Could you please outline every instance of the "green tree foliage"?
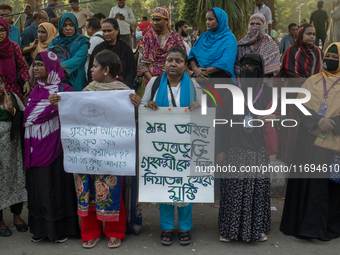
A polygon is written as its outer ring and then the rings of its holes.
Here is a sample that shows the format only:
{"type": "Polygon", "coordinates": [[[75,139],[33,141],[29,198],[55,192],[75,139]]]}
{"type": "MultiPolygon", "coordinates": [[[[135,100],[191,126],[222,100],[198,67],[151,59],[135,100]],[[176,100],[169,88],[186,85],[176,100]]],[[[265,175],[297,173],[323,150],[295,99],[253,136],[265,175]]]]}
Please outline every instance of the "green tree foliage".
{"type": "Polygon", "coordinates": [[[181,0],[180,4],[180,8],[179,12],[180,16],[180,19],[183,20],[187,21],[189,26],[191,26],[195,28],[198,26],[196,16],[197,12],[197,8],[199,0],[181,0]]]}

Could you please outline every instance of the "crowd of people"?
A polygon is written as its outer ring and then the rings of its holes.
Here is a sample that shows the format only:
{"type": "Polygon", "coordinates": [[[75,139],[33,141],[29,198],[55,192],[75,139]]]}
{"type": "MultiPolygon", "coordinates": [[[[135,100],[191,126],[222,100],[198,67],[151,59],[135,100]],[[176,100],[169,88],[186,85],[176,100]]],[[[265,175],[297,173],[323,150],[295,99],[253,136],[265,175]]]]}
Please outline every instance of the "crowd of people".
{"type": "MultiPolygon", "coordinates": [[[[340,95],[339,43],[335,39],[324,51],[315,44],[316,38],[323,39],[312,24],[289,24],[289,33],[278,48],[272,37],[271,15],[262,0],[256,0],[257,9],[250,18],[246,36],[238,42],[228,26],[228,14],[220,8],[212,8],[206,14],[206,32],[199,36],[191,49],[187,36],[188,26],[186,21],[178,21],[173,32],[170,22],[170,11],[163,7],[154,8],[151,22],[144,20],[139,26],[143,35],[137,51],[133,52],[129,25],[135,24],[135,17],[123,0],[117,0],[117,6],[112,8],[109,18],[80,8],[77,0],[70,0],[73,10],[58,16],[53,8],[59,0],[50,0],[49,9],[33,12],[30,26],[26,27],[20,39],[10,17],[0,18],[0,237],[13,235],[3,219],[2,211],[10,206],[14,224],[19,232],[30,231],[33,235],[31,240],[36,243],[46,238],[57,243],[65,242],[71,236],[81,236],[84,248],[93,248],[105,236],[109,238],[108,248],[118,248],[127,233],[140,234],[142,223],[141,205],[138,201],[137,177],[78,174],[75,188],[74,175],[64,171],[63,158],[58,110],[59,92],[126,90],[138,88],[139,94],[131,93],[129,97],[135,111],[138,126],[138,108],[142,106],[156,111],[161,107],[187,107],[191,110],[201,107],[201,92],[196,79],[223,78],[241,89],[247,99],[249,88],[253,89],[253,106],[260,111],[271,105],[273,87],[301,87],[310,91],[311,99],[305,104],[312,116],[305,116],[296,107],[287,108],[287,115],[281,115],[279,106],[272,115],[258,116],[248,111],[243,115],[233,115],[233,101],[231,92],[226,94],[222,106],[216,113],[219,118],[241,122],[245,119],[260,119],[267,123],[272,119],[298,119],[298,126],[294,128],[281,128],[282,138],[279,155],[284,162],[296,164],[339,164],[340,140],[340,106],[335,103],[340,95]],[[28,225],[20,217],[25,200],[28,205],[28,225]],[[103,195],[103,186],[108,187],[108,192],[103,195]],[[79,228],[78,215],[82,220],[79,228]]],[[[218,225],[221,243],[233,240],[254,241],[266,241],[271,226],[270,195],[270,177],[267,173],[247,177],[221,179],[218,225]]],[[[280,230],[285,234],[301,238],[316,238],[327,241],[340,235],[340,185],[328,179],[289,179],[280,230]]],[[[251,166],[269,165],[270,161],[262,127],[220,127],[216,132],[216,159],[218,165],[251,166]]],[[[178,238],[181,245],[191,244],[192,213],[193,203],[175,204],[160,203],[159,208],[162,245],[171,245],[174,231],[174,207],[178,210],[178,238]]],[[[0,8],[0,16],[11,14],[12,8],[4,3],[0,8]]],[[[317,14],[313,14],[311,21],[315,23],[317,14]]],[[[303,93],[291,97],[304,98],[303,93]]]]}

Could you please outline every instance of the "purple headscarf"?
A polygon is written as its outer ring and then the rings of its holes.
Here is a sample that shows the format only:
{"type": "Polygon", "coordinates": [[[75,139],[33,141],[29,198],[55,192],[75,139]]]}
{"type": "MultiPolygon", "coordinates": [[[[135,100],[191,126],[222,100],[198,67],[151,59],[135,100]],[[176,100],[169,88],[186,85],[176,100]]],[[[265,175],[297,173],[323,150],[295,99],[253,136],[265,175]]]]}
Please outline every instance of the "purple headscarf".
{"type": "Polygon", "coordinates": [[[50,94],[55,94],[59,92],[59,88],[64,78],[64,73],[57,57],[53,52],[45,51],[39,53],[43,61],[48,75],[47,82],[43,83],[40,79],[37,79],[37,83],[29,97],[24,116],[25,138],[25,168],[49,166],[62,151],[62,147],[60,137],[60,125],[58,111],[55,107],[51,105],[48,99],[50,94]]]}

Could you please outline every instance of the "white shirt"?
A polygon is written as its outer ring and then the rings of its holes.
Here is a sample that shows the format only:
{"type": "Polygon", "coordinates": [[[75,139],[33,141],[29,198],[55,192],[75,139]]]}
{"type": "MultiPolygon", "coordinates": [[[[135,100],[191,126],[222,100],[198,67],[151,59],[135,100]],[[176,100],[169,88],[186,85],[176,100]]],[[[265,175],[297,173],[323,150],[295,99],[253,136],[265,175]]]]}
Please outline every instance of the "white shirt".
{"type": "Polygon", "coordinates": [[[191,49],[189,45],[184,39],[183,37],[182,37],[185,47],[187,55],[188,57],[190,52],[191,49]]]}
{"type": "MultiPolygon", "coordinates": [[[[154,101],[157,95],[158,89],[156,92],[153,99],[151,98],[152,88],[155,81],[157,77],[153,77],[149,82],[145,89],[145,92],[140,105],[141,106],[147,105],[152,99],[154,101]]],[[[196,89],[200,87],[200,86],[193,77],[191,80],[195,89],[195,101],[199,103],[201,106],[201,98],[202,92],[200,89],[196,89]]],[[[180,106],[180,102],[181,86],[178,91],[178,94],[175,101],[177,106],[179,107],[180,106]]],[[[175,87],[171,87],[171,88],[173,92],[175,91],[175,87]]]]}
{"type": "MultiPolygon", "coordinates": [[[[90,47],[88,51],[88,54],[91,55],[95,47],[101,43],[104,42],[104,39],[96,35],[103,35],[103,32],[101,31],[99,31],[94,34],[93,35],[90,39],[90,47]]],[[[85,66],[86,78],[87,76],[89,64],[90,56],[87,57],[87,62],[86,62],[85,66]]]]}
{"type": "Polygon", "coordinates": [[[268,24],[272,24],[272,14],[270,9],[271,8],[267,7],[264,3],[262,7],[259,11],[258,7],[255,8],[254,13],[254,14],[259,13],[261,13],[266,19],[267,26],[266,26],[268,29],[268,24]]]}
{"type": "Polygon", "coordinates": [[[120,20],[118,17],[117,19],[119,26],[121,35],[125,35],[130,34],[130,25],[134,25],[136,22],[136,20],[133,13],[131,9],[125,5],[123,8],[121,8],[117,5],[112,8],[110,12],[109,18],[114,18],[117,13],[123,14],[125,16],[125,20],[120,20]]]}

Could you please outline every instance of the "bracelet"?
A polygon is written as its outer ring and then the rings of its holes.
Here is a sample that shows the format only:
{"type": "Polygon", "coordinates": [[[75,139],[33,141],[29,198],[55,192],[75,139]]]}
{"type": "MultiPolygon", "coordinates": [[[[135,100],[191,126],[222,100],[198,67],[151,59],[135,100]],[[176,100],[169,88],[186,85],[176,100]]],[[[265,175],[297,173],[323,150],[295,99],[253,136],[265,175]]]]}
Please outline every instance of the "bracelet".
{"type": "Polygon", "coordinates": [[[325,118],[323,117],[322,117],[317,124],[317,126],[319,126],[323,120],[325,118]]]}
{"type": "Polygon", "coordinates": [[[14,116],[15,116],[16,112],[16,108],[14,108],[14,114],[11,115],[14,116]]]}

